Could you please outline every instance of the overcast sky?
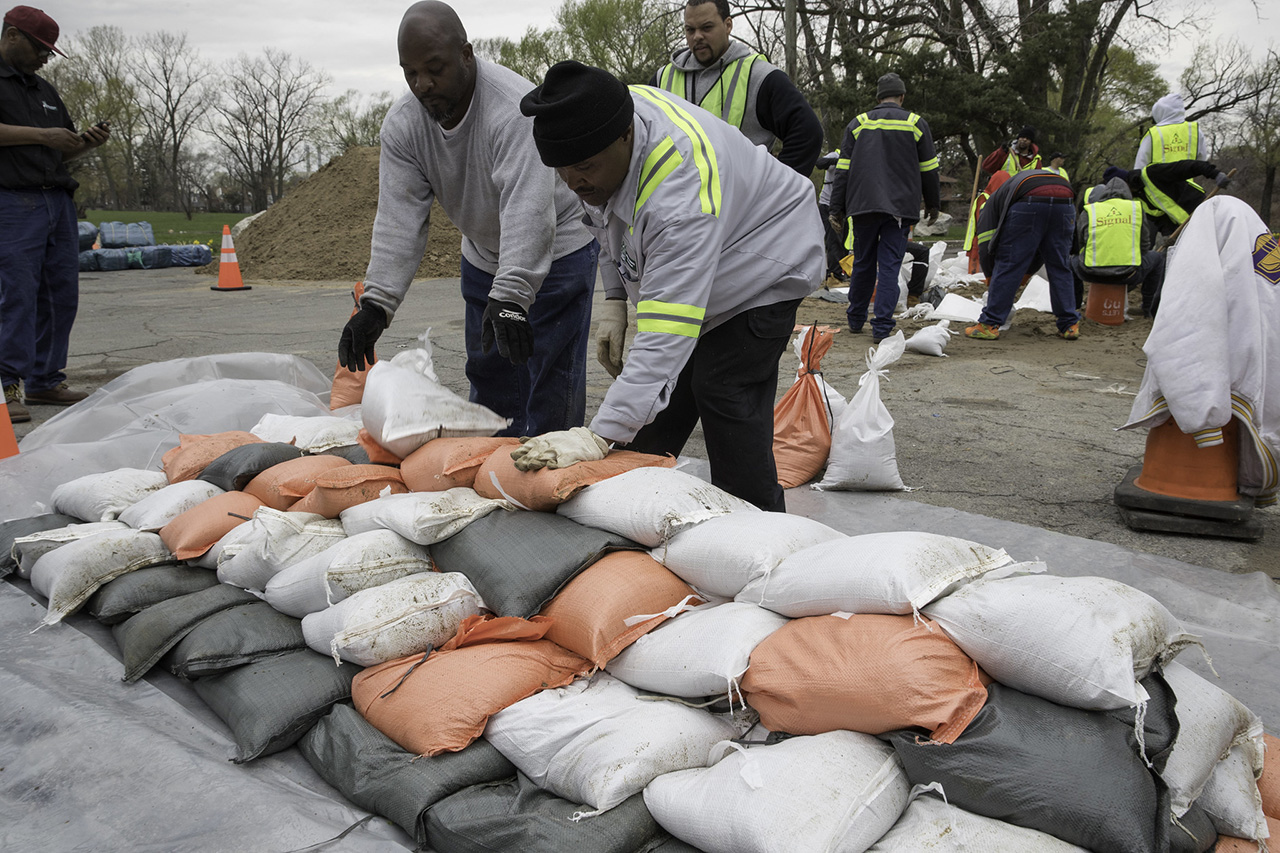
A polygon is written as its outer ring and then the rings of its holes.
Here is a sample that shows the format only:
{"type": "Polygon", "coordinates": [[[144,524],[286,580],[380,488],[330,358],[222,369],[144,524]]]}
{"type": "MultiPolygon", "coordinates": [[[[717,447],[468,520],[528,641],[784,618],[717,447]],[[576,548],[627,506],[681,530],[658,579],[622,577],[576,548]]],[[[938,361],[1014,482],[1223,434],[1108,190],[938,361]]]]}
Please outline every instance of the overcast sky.
{"type": "MultiPolygon", "coordinates": [[[[368,95],[385,89],[397,97],[405,91],[395,49],[395,32],[409,0],[195,0],[126,0],[122,2],[75,0],[24,0],[50,13],[68,35],[96,25],[116,25],[133,34],[159,30],[186,33],[203,58],[219,63],[234,59],[240,52],[255,56],[268,46],[284,50],[324,70],[333,78],[332,93],[336,95],[352,87],[368,95]]],[[[562,0],[487,0],[454,4],[471,38],[506,36],[517,40],[529,27],[545,28],[552,25],[554,12],[562,0]]],[[[1250,0],[1214,0],[1203,8],[1217,35],[1235,36],[1260,55],[1266,44],[1280,36],[1280,11],[1264,11],[1260,22],[1250,0]]],[[[1160,66],[1162,74],[1174,85],[1190,56],[1195,37],[1177,42],[1160,66]]],[[[1276,9],[1276,0],[1258,0],[1259,7],[1276,9]]]]}

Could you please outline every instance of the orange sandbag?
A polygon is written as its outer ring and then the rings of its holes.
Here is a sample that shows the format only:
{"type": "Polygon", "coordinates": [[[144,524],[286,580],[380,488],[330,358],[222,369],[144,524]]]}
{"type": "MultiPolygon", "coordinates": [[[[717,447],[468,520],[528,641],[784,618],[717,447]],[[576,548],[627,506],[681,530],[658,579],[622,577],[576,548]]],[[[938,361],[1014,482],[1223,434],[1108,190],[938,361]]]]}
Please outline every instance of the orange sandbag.
{"type": "MultiPolygon", "coordinates": [[[[340,364],[336,364],[333,380],[331,385],[330,410],[361,403],[369,369],[373,364],[368,363],[364,371],[352,371],[340,364]]],[[[356,282],[352,294],[355,304],[350,316],[354,316],[359,310],[359,303],[364,291],[363,282],[356,282]]],[[[376,362],[376,352],[373,360],[376,362]]]]}
{"type": "Polygon", "coordinates": [[[845,729],[874,735],[910,727],[928,728],[934,741],[952,744],[986,703],[988,680],[978,667],[934,622],[909,616],[866,614],[848,617],[822,616],[797,618],[772,634],[755,648],[740,686],[748,703],[759,712],[761,722],[767,729],[810,735],[845,729]]]}
{"type": "Polygon", "coordinates": [[[267,468],[251,480],[244,488],[245,492],[259,499],[263,504],[276,510],[287,511],[300,499],[314,490],[316,477],[335,468],[351,466],[351,462],[340,457],[327,455],[304,455],[267,468]]]}
{"type": "Polygon", "coordinates": [[[327,518],[336,518],[343,510],[378,498],[384,489],[390,488],[390,494],[402,494],[408,491],[397,469],[382,465],[370,464],[359,464],[336,468],[316,475],[314,488],[289,509],[294,512],[309,512],[319,514],[327,518]]]}
{"type": "Polygon", "coordinates": [[[238,491],[230,491],[213,497],[178,515],[159,531],[159,535],[165,545],[178,560],[194,560],[202,555],[232,529],[252,518],[263,502],[251,495],[238,491]]]}
{"type": "Polygon", "coordinates": [[[797,379],[775,406],[773,450],[779,484],[785,488],[793,488],[812,480],[827,462],[831,444],[832,414],[824,394],[815,378],[820,372],[821,359],[831,347],[834,336],[833,330],[808,326],[801,347],[801,364],[797,379]]]}
{"type": "MultiPolygon", "coordinates": [[[[1211,853],[1256,853],[1260,849],[1257,842],[1230,836],[1219,836],[1218,841],[1211,853]]],[[[1268,814],[1266,820],[1270,835],[1270,840],[1280,839],[1280,820],[1268,814]]]]}
{"type": "Polygon", "coordinates": [[[490,716],[542,689],[562,687],[592,668],[586,660],[543,638],[549,625],[545,620],[473,616],[464,621],[454,639],[427,657],[415,654],[367,668],[355,677],[351,690],[355,709],[387,736],[411,753],[430,756],[461,750],[480,736],[490,716]]]}
{"type": "MultiPolygon", "coordinates": [[[[1266,750],[1263,773],[1259,781],[1259,786],[1264,814],[1271,818],[1280,820],[1280,740],[1269,734],[1264,734],[1264,739],[1266,750]]],[[[1276,835],[1273,830],[1273,838],[1280,844],[1280,835],[1276,835]]]]}
{"type": "Polygon", "coordinates": [[[675,608],[687,599],[690,604],[704,603],[690,586],[644,552],[624,551],[607,554],[571,581],[542,609],[542,615],[552,618],[553,623],[546,636],[550,640],[590,660],[596,667],[603,668],[609,661],[637,639],[670,618],[663,612],[675,608]],[[627,620],[640,615],[652,615],[649,619],[627,626],[627,620]]]}
{"type": "Polygon", "coordinates": [[[402,463],[402,459],[376,442],[367,429],[362,426],[357,435],[357,442],[366,452],[371,463],[377,464],[398,466],[402,463]]]}
{"type": "Polygon", "coordinates": [[[653,455],[628,451],[613,451],[602,460],[576,463],[565,468],[522,472],[516,468],[509,452],[495,452],[483,461],[475,476],[474,488],[482,497],[512,500],[526,510],[552,512],[561,504],[588,486],[637,468],[650,467],[674,468],[677,461],[674,457],[653,455]]]}
{"type": "Polygon", "coordinates": [[[171,449],[162,456],[162,467],[170,484],[198,478],[208,464],[228,451],[245,444],[262,443],[262,439],[244,431],[230,431],[208,435],[179,435],[179,446],[171,449]]]}
{"type": "Polygon", "coordinates": [[[499,448],[519,445],[519,439],[514,437],[440,437],[427,442],[404,459],[399,467],[406,486],[412,491],[442,491],[459,487],[472,488],[480,465],[499,448]]]}

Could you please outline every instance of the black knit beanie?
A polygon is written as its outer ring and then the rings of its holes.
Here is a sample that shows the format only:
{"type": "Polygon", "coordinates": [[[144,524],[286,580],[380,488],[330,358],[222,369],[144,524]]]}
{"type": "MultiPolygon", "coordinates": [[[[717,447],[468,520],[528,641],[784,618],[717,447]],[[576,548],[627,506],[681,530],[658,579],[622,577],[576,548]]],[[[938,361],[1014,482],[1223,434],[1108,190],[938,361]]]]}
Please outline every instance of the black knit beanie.
{"type": "Polygon", "coordinates": [[[624,84],[608,72],[573,60],[566,60],[554,64],[546,73],[543,83],[521,98],[520,109],[525,116],[532,116],[534,140],[544,166],[555,167],[573,165],[598,154],[623,135],[632,122],[634,107],[630,93],[624,84]]]}
{"type": "Polygon", "coordinates": [[[879,78],[877,85],[877,99],[881,100],[891,97],[905,95],[906,91],[905,85],[899,75],[893,72],[889,72],[879,78]]]}
{"type": "Polygon", "coordinates": [[[1036,141],[1036,128],[1032,126],[1029,125],[1025,126],[1019,131],[1018,136],[1027,138],[1033,145],[1036,141]]]}

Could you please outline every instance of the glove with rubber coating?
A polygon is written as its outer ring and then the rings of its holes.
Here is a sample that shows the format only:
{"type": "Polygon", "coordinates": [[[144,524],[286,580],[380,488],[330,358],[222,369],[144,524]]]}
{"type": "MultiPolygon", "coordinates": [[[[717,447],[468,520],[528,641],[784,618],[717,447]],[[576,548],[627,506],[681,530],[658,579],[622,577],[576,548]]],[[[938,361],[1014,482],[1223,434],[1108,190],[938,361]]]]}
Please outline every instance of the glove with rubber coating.
{"type": "Polygon", "coordinates": [[[533,353],[533,333],[526,309],[512,302],[490,299],[487,304],[483,316],[481,342],[483,352],[489,353],[495,344],[500,355],[516,365],[525,364],[533,353]]]}
{"type": "Polygon", "coordinates": [[[521,445],[510,452],[517,470],[532,471],[547,468],[557,469],[567,467],[578,462],[602,460],[610,451],[607,442],[585,427],[577,427],[567,430],[550,432],[539,436],[521,438],[521,445]]]}
{"type": "Polygon", "coordinates": [[[1231,182],[1231,177],[1225,172],[1220,172],[1214,177],[1215,184],[1220,188],[1226,188],[1231,182]]]}
{"type": "Polygon", "coordinates": [[[339,364],[352,372],[364,371],[375,362],[375,345],[380,335],[388,326],[386,312],[374,303],[362,303],[359,310],[351,316],[341,334],[338,351],[339,364]]]}
{"type": "Polygon", "coordinates": [[[613,378],[617,378],[624,366],[624,350],[626,338],[628,317],[627,300],[620,298],[611,298],[605,300],[599,314],[596,336],[598,360],[613,378]]]}

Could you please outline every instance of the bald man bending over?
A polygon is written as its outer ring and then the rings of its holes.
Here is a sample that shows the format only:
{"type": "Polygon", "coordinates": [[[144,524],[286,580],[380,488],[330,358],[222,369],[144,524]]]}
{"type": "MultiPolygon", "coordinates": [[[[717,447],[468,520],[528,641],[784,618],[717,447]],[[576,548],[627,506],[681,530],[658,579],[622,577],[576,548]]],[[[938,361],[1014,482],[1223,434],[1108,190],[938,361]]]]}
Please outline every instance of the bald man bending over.
{"type": "Polygon", "coordinates": [[[355,371],[373,357],[374,344],[404,299],[427,245],[430,209],[434,198],[462,233],[461,290],[466,303],[465,332],[470,399],[512,420],[507,435],[534,435],[583,425],[585,414],[585,364],[598,245],[583,225],[577,198],[540,159],[532,137],[532,119],[522,116],[518,101],[535,85],[503,67],[476,58],[455,10],[440,1],[425,0],[408,8],[398,32],[399,59],[410,91],[390,108],[381,128],[379,200],[360,309],[344,328],[339,345],[339,363],[355,371]]]}

